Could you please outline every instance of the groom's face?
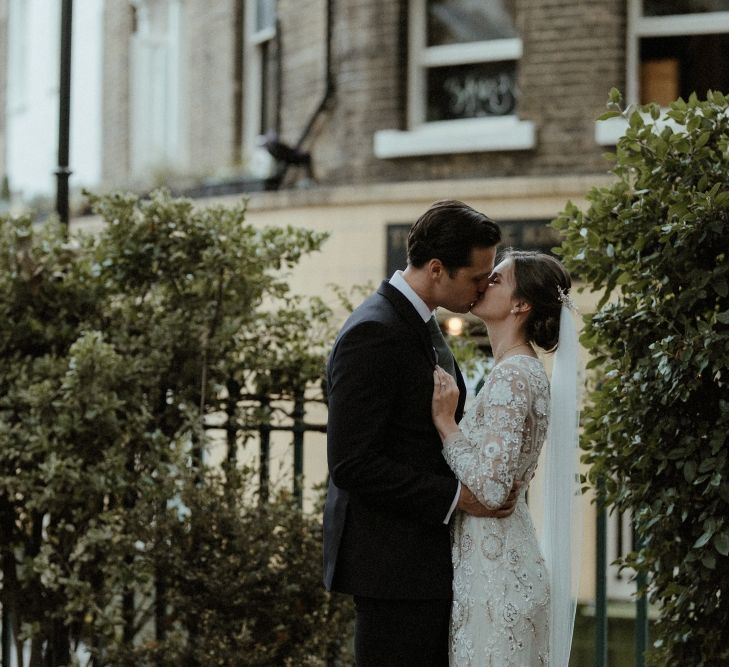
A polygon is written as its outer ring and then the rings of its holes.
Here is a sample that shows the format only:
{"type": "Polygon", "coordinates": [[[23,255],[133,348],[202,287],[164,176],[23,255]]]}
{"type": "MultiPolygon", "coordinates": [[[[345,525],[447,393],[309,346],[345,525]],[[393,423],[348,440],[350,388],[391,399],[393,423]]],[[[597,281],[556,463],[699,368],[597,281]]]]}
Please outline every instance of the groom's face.
{"type": "Polygon", "coordinates": [[[468,312],[474,303],[482,296],[486,289],[489,276],[494,268],[496,247],[483,247],[481,248],[473,248],[471,252],[471,260],[468,266],[457,269],[452,276],[446,271],[438,285],[437,304],[454,312],[463,313],[468,312]]]}

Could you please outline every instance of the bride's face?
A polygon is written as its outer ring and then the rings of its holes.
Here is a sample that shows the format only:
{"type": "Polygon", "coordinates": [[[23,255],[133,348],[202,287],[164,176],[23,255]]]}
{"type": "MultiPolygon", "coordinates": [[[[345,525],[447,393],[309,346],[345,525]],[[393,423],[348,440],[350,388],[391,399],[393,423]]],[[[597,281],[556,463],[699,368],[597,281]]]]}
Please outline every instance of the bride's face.
{"type": "Polygon", "coordinates": [[[508,258],[498,264],[489,276],[486,290],[484,294],[471,309],[472,313],[486,322],[507,319],[516,303],[513,296],[515,288],[513,264],[512,259],[508,258]]]}

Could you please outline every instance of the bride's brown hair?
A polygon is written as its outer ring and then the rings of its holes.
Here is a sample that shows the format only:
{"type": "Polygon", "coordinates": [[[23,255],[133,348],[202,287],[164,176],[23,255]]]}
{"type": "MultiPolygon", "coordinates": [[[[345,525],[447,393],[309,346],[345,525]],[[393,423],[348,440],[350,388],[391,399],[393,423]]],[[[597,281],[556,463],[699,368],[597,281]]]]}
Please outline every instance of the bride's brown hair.
{"type": "Polygon", "coordinates": [[[560,318],[562,304],[560,293],[567,294],[571,287],[571,277],[562,264],[553,256],[541,252],[507,249],[501,258],[512,260],[515,284],[514,295],[532,306],[525,323],[525,334],[528,341],[532,342],[547,352],[553,352],[558,347],[560,318]]]}

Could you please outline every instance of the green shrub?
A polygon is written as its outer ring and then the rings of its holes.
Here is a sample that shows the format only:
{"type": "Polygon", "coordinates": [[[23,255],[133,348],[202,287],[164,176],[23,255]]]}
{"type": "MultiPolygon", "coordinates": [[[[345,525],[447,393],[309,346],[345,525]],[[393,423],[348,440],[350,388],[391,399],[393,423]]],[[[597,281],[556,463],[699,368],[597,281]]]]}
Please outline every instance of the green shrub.
{"type": "Polygon", "coordinates": [[[565,239],[558,251],[570,269],[602,296],[595,313],[587,317],[582,341],[592,357],[591,365],[600,375],[585,412],[584,444],[591,482],[605,484],[608,502],[632,514],[643,546],[625,562],[648,575],[647,593],[660,612],[652,657],[653,664],[705,666],[729,663],[726,630],[729,625],[729,299],[729,111],[725,97],[718,93],[673,103],[663,117],[655,104],[638,111],[620,112],[620,94],[612,90],[609,117],[624,114],[630,124],[613,157],[615,181],[611,186],[591,190],[587,212],[570,204],[554,223],[565,239]]]}
{"type": "Polygon", "coordinates": [[[256,665],[333,665],[349,653],[353,612],[349,598],[327,594],[321,583],[321,517],[301,513],[290,494],[282,493],[265,503],[254,504],[242,500],[251,482],[245,473],[223,477],[210,473],[204,482],[191,482],[181,495],[182,504],[190,511],[180,516],[173,508],[152,543],[155,563],[164,573],[167,601],[172,611],[167,620],[166,638],[141,645],[134,653],[134,665],[166,666],[189,665],[219,666],[256,665]]]}
{"type": "Polygon", "coordinates": [[[323,663],[345,649],[350,612],[346,604],[321,590],[320,516],[303,514],[282,497],[258,507],[254,488],[234,468],[238,448],[262,415],[243,400],[246,394],[285,399],[318,388],[330,339],[329,310],[318,300],[300,300],[291,295],[283,272],[320,247],[326,236],[296,228],[255,228],[245,222],[245,206],[200,208],[160,191],[145,201],[127,194],[91,198],[92,206],[107,222],[99,236],[66,239],[59,224],[33,225],[29,219],[0,219],[0,600],[13,625],[17,653],[29,645],[31,664],[65,665],[74,661],[74,647],[83,643],[98,665],[164,664],[163,655],[175,656],[176,664],[263,664],[268,657],[281,664],[323,663]],[[205,463],[211,427],[218,427],[221,413],[227,417],[226,473],[214,474],[205,463]]]}

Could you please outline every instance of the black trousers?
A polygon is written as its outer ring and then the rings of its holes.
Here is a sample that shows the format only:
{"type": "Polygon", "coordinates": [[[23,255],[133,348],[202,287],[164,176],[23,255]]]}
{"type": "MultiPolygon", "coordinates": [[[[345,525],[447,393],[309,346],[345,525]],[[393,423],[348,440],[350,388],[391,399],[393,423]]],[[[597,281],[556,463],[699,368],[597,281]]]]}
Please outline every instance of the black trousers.
{"type": "Polygon", "coordinates": [[[448,636],[451,600],[394,600],[378,599],[355,596],[355,655],[357,667],[448,667],[448,636]]]}

